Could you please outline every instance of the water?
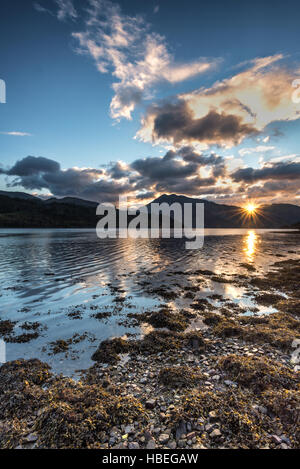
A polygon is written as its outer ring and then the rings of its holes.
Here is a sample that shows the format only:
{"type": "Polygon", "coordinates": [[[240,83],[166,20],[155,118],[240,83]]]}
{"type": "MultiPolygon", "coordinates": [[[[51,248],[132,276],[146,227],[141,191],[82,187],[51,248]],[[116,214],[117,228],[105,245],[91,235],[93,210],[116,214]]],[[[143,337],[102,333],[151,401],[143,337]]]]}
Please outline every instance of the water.
{"type": "MultiPolygon", "coordinates": [[[[72,375],[76,369],[86,368],[92,364],[90,357],[102,339],[131,333],[138,334],[147,332],[147,327],[135,328],[125,323],[128,312],[138,312],[159,307],[164,300],[148,292],[150,287],[163,287],[170,291],[182,291],[182,286],[199,285],[199,276],[192,274],[198,269],[207,269],[221,275],[230,275],[247,272],[241,263],[251,263],[260,274],[276,261],[300,257],[299,235],[292,232],[263,230],[221,229],[206,230],[204,247],[199,250],[185,250],[185,240],[175,239],[114,239],[100,240],[96,237],[95,230],[48,230],[32,229],[28,230],[2,229],[0,233],[0,319],[16,320],[15,335],[27,332],[20,327],[25,321],[41,323],[39,337],[27,343],[7,344],[7,360],[37,357],[51,364],[56,371],[72,375]],[[69,340],[75,333],[81,336],[78,343],[71,345],[68,354],[51,355],[51,342],[61,339],[69,340]],[[100,320],[93,317],[98,312],[111,313],[108,317],[100,320]]],[[[197,297],[205,297],[217,293],[243,307],[248,315],[257,305],[247,290],[234,284],[212,282],[208,277],[201,282],[197,297]]],[[[174,309],[188,306],[191,300],[181,297],[169,302],[174,309]]],[[[273,312],[272,308],[259,307],[260,313],[273,312]]],[[[219,303],[215,300],[216,309],[219,303]]]]}

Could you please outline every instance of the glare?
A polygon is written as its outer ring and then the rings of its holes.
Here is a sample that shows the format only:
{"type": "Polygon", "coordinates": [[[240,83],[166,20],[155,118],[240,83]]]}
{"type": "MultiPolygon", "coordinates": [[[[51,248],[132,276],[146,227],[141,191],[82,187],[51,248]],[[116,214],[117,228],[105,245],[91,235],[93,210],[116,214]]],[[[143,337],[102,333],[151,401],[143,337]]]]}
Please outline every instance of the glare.
{"type": "Polygon", "coordinates": [[[248,230],[247,236],[245,241],[246,243],[245,252],[247,257],[249,261],[252,261],[256,250],[257,236],[255,231],[251,230],[249,232],[248,230]]]}
{"type": "Polygon", "coordinates": [[[248,200],[240,209],[240,211],[243,222],[247,222],[252,221],[257,222],[259,218],[259,217],[263,216],[262,209],[259,204],[252,200],[248,200]]]}
{"type": "Polygon", "coordinates": [[[249,214],[253,214],[256,210],[257,209],[256,205],[252,204],[254,203],[250,203],[248,204],[247,204],[245,208],[246,210],[249,214]]]}

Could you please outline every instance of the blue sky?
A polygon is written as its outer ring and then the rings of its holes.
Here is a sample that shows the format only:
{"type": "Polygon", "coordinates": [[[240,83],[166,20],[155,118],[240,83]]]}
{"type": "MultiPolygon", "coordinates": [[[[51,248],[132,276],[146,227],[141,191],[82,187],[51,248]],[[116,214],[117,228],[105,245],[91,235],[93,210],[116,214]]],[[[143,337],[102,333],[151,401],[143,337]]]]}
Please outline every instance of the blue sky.
{"type": "Polygon", "coordinates": [[[293,92],[292,82],[300,77],[299,32],[299,3],[294,0],[265,2],[216,1],[208,2],[162,0],[158,1],[58,0],[22,1],[1,2],[0,27],[0,79],[5,80],[7,89],[6,104],[0,104],[0,189],[16,190],[60,196],[71,195],[98,200],[114,200],[120,192],[135,198],[147,199],[165,192],[179,192],[227,203],[240,203],[251,197],[268,201],[300,202],[299,184],[299,103],[291,104],[293,92]],[[57,173],[47,173],[47,160],[58,162],[60,167],[57,173]],[[272,88],[278,102],[272,104],[268,89],[272,88]],[[15,169],[16,163],[24,160],[25,170],[15,169]],[[46,160],[25,160],[29,155],[34,158],[41,157],[46,160]],[[175,122],[180,114],[183,121],[175,122]],[[208,124],[210,128],[209,135],[205,130],[208,124]],[[221,99],[218,86],[222,86],[221,99]]]}

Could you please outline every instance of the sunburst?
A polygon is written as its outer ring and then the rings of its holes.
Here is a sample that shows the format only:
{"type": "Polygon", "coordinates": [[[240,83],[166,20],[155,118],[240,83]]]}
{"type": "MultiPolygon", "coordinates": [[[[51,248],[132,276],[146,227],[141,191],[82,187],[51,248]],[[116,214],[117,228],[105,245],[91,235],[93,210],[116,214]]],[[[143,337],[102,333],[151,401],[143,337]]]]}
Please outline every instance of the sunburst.
{"type": "Polygon", "coordinates": [[[244,222],[252,220],[253,221],[257,221],[258,217],[262,214],[260,210],[260,205],[254,201],[250,200],[245,203],[245,205],[241,207],[241,212],[242,218],[244,222]]]}

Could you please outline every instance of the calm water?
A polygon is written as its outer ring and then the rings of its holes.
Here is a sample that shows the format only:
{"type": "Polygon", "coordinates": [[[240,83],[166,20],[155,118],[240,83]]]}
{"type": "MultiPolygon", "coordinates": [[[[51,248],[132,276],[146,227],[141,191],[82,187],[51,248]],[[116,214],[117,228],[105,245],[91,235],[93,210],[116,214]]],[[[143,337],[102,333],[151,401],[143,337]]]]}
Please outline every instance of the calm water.
{"type": "MultiPolygon", "coordinates": [[[[41,323],[40,337],[24,344],[7,344],[7,360],[36,357],[49,362],[55,370],[71,375],[76,369],[88,367],[91,363],[90,357],[100,341],[106,338],[131,333],[139,334],[146,331],[124,325],[127,313],[158,307],[163,300],[148,293],[145,282],[150,282],[152,286],[179,289],[185,285],[197,284],[197,279],[192,272],[198,269],[208,269],[220,274],[247,273],[240,263],[251,263],[262,273],[274,261],[300,257],[299,234],[261,230],[206,230],[204,247],[200,250],[185,250],[185,240],[165,239],[142,240],[124,239],[98,240],[94,230],[12,230],[0,230],[0,318],[16,321],[15,334],[27,332],[20,327],[25,321],[41,323]],[[58,339],[68,340],[76,333],[82,336],[79,342],[71,346],[68,354],[49,355],[51,348],[50,343],[58,339]],[[109,312],[110,316],[101,320],[92,317],[97,312],[109,312]]],[[[249,309],[256,305],[245,290],[231,284],[216,283],[206,280],[197,296],[204,297],[217,292],[249,309]]],[[[190,300],[179,298],[171,303],[173,308],[187,307],[190,300]]],[[[271,308],[261,308],[261,312],[272,312],[271,308]]]]}

